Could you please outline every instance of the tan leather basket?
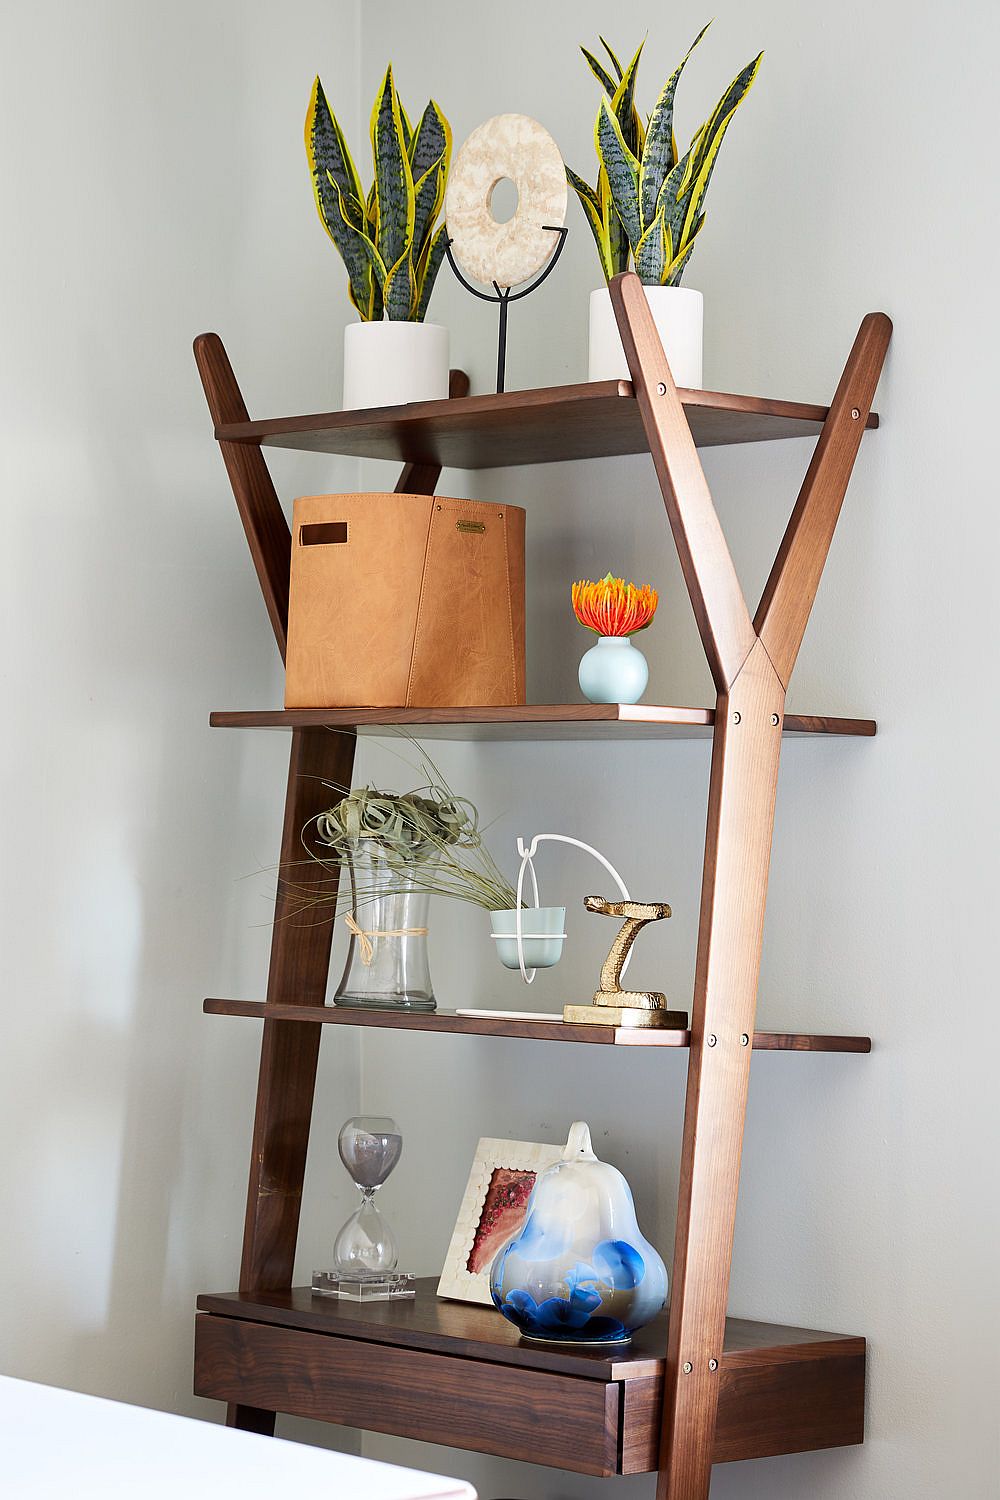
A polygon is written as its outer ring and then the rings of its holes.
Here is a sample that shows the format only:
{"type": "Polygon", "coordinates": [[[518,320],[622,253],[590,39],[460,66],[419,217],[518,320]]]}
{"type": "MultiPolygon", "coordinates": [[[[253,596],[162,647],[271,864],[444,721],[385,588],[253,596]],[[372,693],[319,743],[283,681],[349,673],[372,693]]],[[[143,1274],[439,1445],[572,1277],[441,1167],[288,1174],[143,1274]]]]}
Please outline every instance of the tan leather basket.
{"type": "Polygon", "coordinates": [[[285,707],[514,705],[524,703],[524,510],[518,507],[434,496],[387,493],[305,496],[294,501],[286,673],[285,707]]]}

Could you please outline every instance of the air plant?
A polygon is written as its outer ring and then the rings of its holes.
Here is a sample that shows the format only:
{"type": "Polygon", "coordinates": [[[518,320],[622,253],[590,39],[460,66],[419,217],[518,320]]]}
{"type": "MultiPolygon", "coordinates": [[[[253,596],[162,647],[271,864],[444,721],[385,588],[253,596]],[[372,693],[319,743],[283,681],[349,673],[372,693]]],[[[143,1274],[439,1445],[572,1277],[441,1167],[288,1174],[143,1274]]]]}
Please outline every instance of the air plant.
{"type": "Polygon", "coordinates": [[[431,99],[414,129],[397,95],[391,64],[387,69],[372,111],[370,130],[375,181],[366,195],[342,130],[328,102],[318,75],[314,83],[305,124],[305,142],[318,214],[348,270],[350,298],[363,321],[423,321],[446,246],[445,225],[436,223],[443,205],[452,143],[451,129],[439,106],[431,99]]]}
{"type": "Polygon", "coordinates": [[[747,64],[726,89],[707,121],[697,130],[687,150],[679,156],[674,130],[674,96],[685,64],[707,31],[705,26],[665,84],[645,126],[635,103],[636,74],[644,42],[625,68],[605,40],[600,38],[613,72],[585,47],[580,50],[604,91],[595,125],[595,144],[600,166],[596,189],[567,166],[567,181],[576,190],[596,243],[606,281],[629,268],[630,258],[644,285],[678,286],[704,222],[704,202],[722,141],[735,112],[753,84],[763,53],[747,64]]]}
{"type": "Polygon", "coordinates": [[[425,893],[451,897],[490,910],[510,910],[517,905],[516,891],[497,866],[485,843],[477,808],[470,800],[453,792],[441,771],[414,740],[427,783],[405,795],[371,788],[330,787],[343,793],[336,803],[310,820],[302,831],[303,843],[310,856],[329,869],[338,891],[327,896],[313,893],[310,904],[337,903],[343,910],[353,910],[385,894],[380,870],[390,871],[396,893],[425,893]],[[351,893],[339,889],[339,871],[350,871],[351,893]]]}
{"type": "Polygon", "coordinates": [[[658,606],[658,592],[649,585],[638,586],[608,573],[601,581],[576,581],[572,587],[572,601],[575,614],[580,623],[601,637],[627,637],[649,627],[658,606]]]}

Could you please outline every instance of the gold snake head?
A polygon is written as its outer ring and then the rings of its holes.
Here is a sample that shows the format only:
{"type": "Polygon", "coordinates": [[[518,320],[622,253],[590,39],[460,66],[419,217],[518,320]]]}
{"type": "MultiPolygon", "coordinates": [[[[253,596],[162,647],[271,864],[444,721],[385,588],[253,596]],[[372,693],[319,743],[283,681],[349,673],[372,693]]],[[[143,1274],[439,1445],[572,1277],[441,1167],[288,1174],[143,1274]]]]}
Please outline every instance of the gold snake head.
{"type": "Polygon", "coordinates": [[[647,922],[668,918],[672,915],[670,906],[665,903],[642,903],[631,901],[609,902],[606,898],[599,896],[585,896],[583,905],[588,912],[616,917],[621,920],[631,920],[647,922]]]}

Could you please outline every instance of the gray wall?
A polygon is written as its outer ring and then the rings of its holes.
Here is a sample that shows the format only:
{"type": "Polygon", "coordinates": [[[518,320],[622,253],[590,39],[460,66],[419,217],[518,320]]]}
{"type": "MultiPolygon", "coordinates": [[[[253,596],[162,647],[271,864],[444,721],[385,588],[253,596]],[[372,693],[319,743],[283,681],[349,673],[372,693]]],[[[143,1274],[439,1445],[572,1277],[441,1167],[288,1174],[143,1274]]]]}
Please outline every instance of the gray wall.
{"type": "MultiPolygon", "coordinates": [[[[233,1287],[239,1259],[259,1027],[201,1017],[203,995],[262,995],[287,748],[284,736],[222,734],[206,727],[211,707],[280,701],[279,660],[259,598],[190,352],[194,333],[219,329],[258,411],[337,401],[341,286],[316,221],[302,159],[301,124],[316,57],[353,109],[358,41],[351,10],[335,21],[328,4],[302,3],[289,31],[266,3],[49,3],[7,9],[0,63],[0,158],[6,227],[0,247],[0,410],[5,536],[2,550],[5,732],[2,739],[0,1119],[6,1141],[0,1164],[0,1370],[173,1410],[210,1412],[191,1395],[192,1300],[199,1289],[233,1287]]],[[[327,1054],[318,1129],[328,1140],[357,1093],[356,1045],[327,1054]]],[[[291,455],[275,469],[284,493],[351,482],[354,465],[311,465],[291,455]]],[[[310,1200],[323,1214],[304,1240],[304,1264],[331,1236],[329,1190],[351,1195],[333,1176],[310,1200]]]]}
{"type": "MultiPolygon", "coordinates": [[[[6,992],[0,1114],[9,1142],[0,1171],[0,1367],[11,1373],[212,1417],[218,1409],[190,1397],[191,1308],[196,1291],[235,1284],[257,1052],[254,1024],[200,1018],[203,994],[261,995],[287,744],[281,736],[208,733],[208,709],[279,702],[277,662],[189,355],[194,332],[220,330],[256,414],[337,405],[343,275],[316,222],[302,157],[301,116],[316,67],[358,138],[388,55],[413,109],[433,91],[461,139],[490,113],[521,109],[543,120],[574,165],[590,174],[596,93],[574,48],[603,30],[627,49],[649,27],[643,106],[709,13],[682,0],[669,8],[423,3],[265,5],[256,0],[161,6],[48,0],[9,18],[1,61],[6,232],[1,248],[5,690],[2,943],[6,992]]],[[[790,698],[793,709],[877,715],[875,742],[789,743],[784,756],[760,1004],[762,1026],[873,1033],[873,1057],[755,1058],[731,1297],[734,1313],[866,1334],[870,1340],[869,1441],[863,1449],[721,1468],[712,1496],[878,1500],[996,1493],[994,903],[996,712],[988,686],[997,539],[992,366],[998,326],[992,92],[998,27],[993,7],[722,0],[678,102],[687,135],[725,82],[762,45],[766,64],[726,143],[689,282],[706,292],[706,382],[721,388],[826,400],[864,311],[885,307],[898,330],[879,397],[884,429],[866,441],[790,698]]],[[[333,1149],[337,1124],[361,1103],[398,1114],[408,1143],[386,1198],[413,1270],[438,1271],[478,1135],[557,1140],[580,1115],[633,1184],[645,1231],[670,1253],[685,1058],[615,1057],[508,1042],[341,1035],[326,1039],[298,1272],[306,1276],[353,1202],[333,1149]]],[[[683,1005],[690,995],[709,747],[678,745],[450,748],[440,761],[491,817],[504,854],[518,832],[569,831],[599,844],[639,892],[672,902],[675,919],[644,939],[640,967],[683,1005]]],[[[529,694],[537,700],[573,698],[576,661],[587,642],[567,608],[570,581],[611,568],[657,583],[664,603],[648,637],[652,701],[705,703],[709,685],[647,459],[445,477],[441,489],[526,504],[529,516],[529,694]]],[[[570,241],[557,274],[511,317],[510,386],[578,380],[586,368],[586,296],[598,277],[583,218],[572,204],[570,241]]],[[[749,593],[757,593],[809,456],[806,443],[707,454],[708,475],[749,593]]],[[[432,958],[441,1003],[524,1004],[519,986],[496,970],[484,920],[444,906],[433,913],[432,958]]],[[[595,877],[581,855],[551,853],[540,868],[546,891],[571,906],[568,957],[530,993],[530,1005],[553,1009],[590,989],[606,935],[574,908],[595,877]]],[[[379,1438],[365,1451],[470,1476],[484,1495],[584,1500],[598,1485],[556,1473],[379,1438]]],[[[443,276],[433,307],[478,390],[490,389],[495,323],[443,276]]],[[[279,454],[274,473],[283,496],[356,484],[356,465],[279,454]]],[[[409,777],[385,752],[366,750],[358,773],[392,784],[409,777]]],[[[616,1494],[651,1495],[647,1479],[619,1482],[616,1494]]],[[[393,484],[395,473],[371,464],[365,485],[393,484]]]]}

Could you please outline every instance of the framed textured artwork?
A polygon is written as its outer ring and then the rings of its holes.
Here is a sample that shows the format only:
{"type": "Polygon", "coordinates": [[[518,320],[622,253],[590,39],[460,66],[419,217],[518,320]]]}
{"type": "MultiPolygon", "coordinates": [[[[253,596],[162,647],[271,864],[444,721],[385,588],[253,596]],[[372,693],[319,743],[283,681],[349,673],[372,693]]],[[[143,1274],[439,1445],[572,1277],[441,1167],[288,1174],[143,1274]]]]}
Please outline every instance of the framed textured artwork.
{"type": "Polygon", "coordinates": [[[516,1233],[524,1222],[528,1202],[537,1174],[562,1158],[563,1146],[488,1138],[482,1138],[479,1142],[437,1290],[440,1297],[490,1305],[489,1272],[498,1250],[516,1233]]]}

